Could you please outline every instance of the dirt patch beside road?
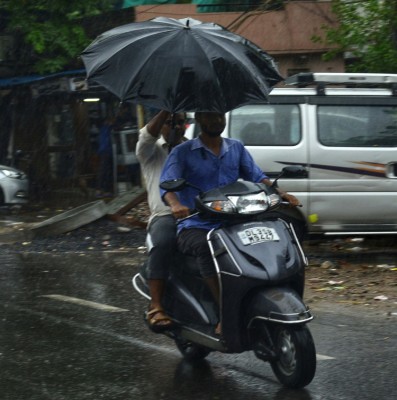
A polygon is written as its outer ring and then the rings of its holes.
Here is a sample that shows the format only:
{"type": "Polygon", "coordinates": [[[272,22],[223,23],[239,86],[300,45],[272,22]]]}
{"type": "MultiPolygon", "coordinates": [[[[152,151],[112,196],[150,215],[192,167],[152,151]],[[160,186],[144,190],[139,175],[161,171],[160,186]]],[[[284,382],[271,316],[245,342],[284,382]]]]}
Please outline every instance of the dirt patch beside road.
{"type": "MultiPolygon", "coordinates": [[[[344,257],[340,251],[337,258],[325,253],[323,258],[318,258],[318,253],[311,254],[310,247],[305,251],[309,259],[309,266],[306,271],[306,283],[305,300],[311,308],[336,304],[353,307],[362,312],[369,312],[389,316],[397,319],[397,265],[392,263],[379,263],[376,258],[371,260],[371,253],[367,254],[367,262],[359,262],[349,254],[344,257]]],[[[365,258],[365,249],[363,251],[358,259],[365,258]]]]}

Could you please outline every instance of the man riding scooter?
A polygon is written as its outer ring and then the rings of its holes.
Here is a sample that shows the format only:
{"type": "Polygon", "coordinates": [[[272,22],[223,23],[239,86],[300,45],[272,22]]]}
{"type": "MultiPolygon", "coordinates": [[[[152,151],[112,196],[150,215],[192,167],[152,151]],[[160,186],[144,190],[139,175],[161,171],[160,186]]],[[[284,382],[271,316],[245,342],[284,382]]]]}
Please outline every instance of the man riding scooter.
{"type": "MultiPolygon", "coordinates": [[[[161,195],[165,202],[170,206],[172,213],[176,219],[186,218],[194,207],[194,199],[199,193],[198,189],[205,191],[234,182],[240,178],[254,182],[261,182],[271,187],[271,182],[255,163],[251,156],[240,141],[228,138],[222,138],[221,134],[225,127],[225,114],[210,112],[196,112],[195,117],[201,129],[201,133],[197,138],[175,147],[167,159],[160,178],[160,182],[183,178],[191,184],[178,193],[170,192],[161,189],[161,195]]],[[[207,242],[207,234],[211,229],[219,227],[221,224],[203,220],[198,216],[179,222],[177,242],[179,251],[195,257],[199,266],[202,277],[209,288],[215,300],[219,303],[219,283],[215,271],[212,257],[207,242]]],[[[293,206],[300,205],[299,200],[294,196],[277,189],[281,197],[293,206]]],[[[215,333],[221,335],[221,322],[216,326],[215,333]]]]}

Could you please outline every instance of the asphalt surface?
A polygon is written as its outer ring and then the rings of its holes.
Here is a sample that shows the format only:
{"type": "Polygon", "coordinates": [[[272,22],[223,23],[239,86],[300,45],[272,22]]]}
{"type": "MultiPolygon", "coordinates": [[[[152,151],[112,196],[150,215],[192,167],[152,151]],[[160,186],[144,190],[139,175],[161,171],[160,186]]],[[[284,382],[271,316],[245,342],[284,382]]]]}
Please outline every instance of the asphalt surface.
{"type": "MultiPolygon", "coordinates": [[[[186,365],[170,340],[148,332],[142,321],[142,314],[147,302],[133,291],[130,282],[145,258],[145,229],[109,220],[106,216],[68,233],[46,237],[29,237],[29,226],[63,211],[68,207],[49,207],[27,210],[3,210],[0,214],[0,254],[3,315],[2,324],[3,348],[1,358],[4,371],[1,391],[5,399],[72,399],[98,398],[121,399],[129,398],[156,399],[276,399],[313,400],[322,398],[328,400],[393,398],[395,374],[395,328],[397,321],[397,273],[388,262],[396,259],[393,239],[382,240],[337,239],[308,242],[305,247],[310,262],[307,270],[305,299],[316,317],[310,324],[320,359],[315,379],[304,391],[288,391],[279,386],[268,366],[258,361],[251,354],[233,355],[213,353],[201,367],[186,365]],[[85,300],[101,306],[115,306],[127,311],[116,313],[84,309],[85,300]],[[81,302],[81,306],[58,299],[59,295],[81,302]],[[386,294],[387,300],[374,300],[386,294]]],[[[134,216],[144,221],[148,208],[142,204],[134,210],[134,216]]]]}
{"type": "MultiPolygon", "coordinates": [[[[132,289],[131,278],[138,270],[145,253],[135,248],[125,250],[109,247],[104,250],[22,252],[14,245],[0,248],[0,314],[1,350],[0,399],[5,400],[72,400],[98,399],[121,400],[131,399],[154,400],[242,400],[320,400],[383,400],[395,398],[396,323],[397,319],[374,316],[353,306],[346,308],[337,302],[327,302],[327,308],[318,302],[310,303],[315,319],[308,324],[315,341],[318,360],[315,379],[305,389],[296,391],[283,388],[277,381],[268,364],[256,359],[252,352],[237,354],[211,353],[204,362],[196,364],[185,363],[171,339],[151,333],[143,322],[142,316],[148,302],[132,289]]],[[[329,270],[318,267],[320,272],[329,270]]]]}
{"type": "MultiPolygon", "coordinates": [[[[67,233],[46,237],[41,237],[29,238],[25,230],[18,232],[22,232],[19,237],[14,236],[14,240],[9,240],[9,236],[0,234],[0,242],[3,235],[3,242],[2,248],[5,250],[22,250],[32,252],[56,252],[73,251],[77,252],[86,251],[100,251],[112,249],[123,249],[143,246],[145,242],[145,237],[146,233],[144,229],[137,227],[122,225],[103,217],[103,218],[67,233]]],[[[18,227],[18,223],[15,229],[24,229],[18,227]]]]}
{"type": "MultiPolygon", "coordinates": [[[[322,302],[328,304],[343,304],[349,307],[362,308],[362,312],[374,311],[382,315],[397,315],[397,238],[393,236],[362,238],[355,237],[341,238],[323,238],[304,242],[304,248],[310,264],[306,272],[306,300],[310,305],[322,302]]],[[[116,222],[104,217],[66,233],[44,237],[32,237],[30,229],[36,222],[41,222],[81,204],[66,197],[67,203],[33,204],[25,208],[0,208],[0,249],[3,254],[18,253],[73,253],[128,252],[133,257],[143,261],[145,246],[145,228],[123,221],[116,222]]],[[[148,215],[147,203],[143,201],[126,213],[136,221],[146,222],[148,215]]]]}

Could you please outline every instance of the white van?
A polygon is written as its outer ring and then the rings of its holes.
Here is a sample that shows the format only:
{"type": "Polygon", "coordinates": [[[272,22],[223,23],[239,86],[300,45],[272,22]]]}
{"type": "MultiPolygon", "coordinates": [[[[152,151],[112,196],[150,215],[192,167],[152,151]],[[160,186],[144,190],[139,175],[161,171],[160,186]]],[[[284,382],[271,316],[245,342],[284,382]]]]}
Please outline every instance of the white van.
{"type": "MultiPolygon", "coordinates": [[[[302,202],[310,233],[335,234],[397,234],[397,75],[370,74],[320,73],[306,73],[287,78],[286,84],[296,86],[292,88],[277,88],[271,92],[269,104],[244,106],[227,113],[227,123],[223,136],[239,139],[243,142],[257,163],[270,178],[276,177],[285,165],[304,165],[307,169],[307,179],[280,179],[280,187],[296,195],[302,202]]],[[[197,126],[189,130],[192,137],[198,134],[197,126]]]]}

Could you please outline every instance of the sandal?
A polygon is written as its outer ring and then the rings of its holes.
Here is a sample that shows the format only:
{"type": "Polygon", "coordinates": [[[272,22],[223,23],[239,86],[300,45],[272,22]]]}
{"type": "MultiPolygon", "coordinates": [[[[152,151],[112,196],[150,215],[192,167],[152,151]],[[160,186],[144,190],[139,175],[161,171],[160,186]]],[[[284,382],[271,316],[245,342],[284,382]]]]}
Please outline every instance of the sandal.
{"type": "Polygon", "coordinates": [[[221,336],[222,334],[222,329],[221,322],[218,322],[216,326],[215,325],[215,329],[214,332],[216,336],[221,336]]]}
{"type": "Polygon", "coordinates": [[[174,323],[169,316],[168,317],[162,308],[154,308],[146,313],[146,321],[148,325],[149,329],[156,333],[160,333],[164,331],[168,330],[173,327],[174,323]]]}

